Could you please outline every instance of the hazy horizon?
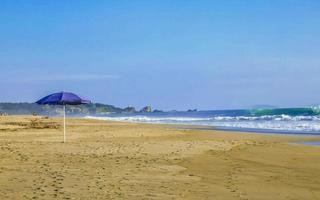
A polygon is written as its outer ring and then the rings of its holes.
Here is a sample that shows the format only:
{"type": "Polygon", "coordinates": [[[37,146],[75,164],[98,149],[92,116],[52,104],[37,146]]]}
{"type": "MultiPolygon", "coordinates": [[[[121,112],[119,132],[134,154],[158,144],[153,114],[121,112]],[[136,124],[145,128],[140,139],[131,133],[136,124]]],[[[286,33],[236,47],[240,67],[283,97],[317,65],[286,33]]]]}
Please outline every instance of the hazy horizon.
{"type": "Polygon", "coordinates": [[[83,1],[35,1],[3,0],[0,7],[1,36],[0,41],[0,102],[34,102],[45,95],[63,90],[76,93],[95,102],[109,104],[121,107],[132,106],[140,108],[146,105],[165,110],[184,110],[191,109],[208,110],[250,108],[256,105],[270,105],[280,107],[299,107],[320,104],[318,92],[320,68],[320,59],[318,55],[320,51],[320,11],[320,2],[315,0],[303,1],[284,0],[280,1],[181,1],[83,1]]]}

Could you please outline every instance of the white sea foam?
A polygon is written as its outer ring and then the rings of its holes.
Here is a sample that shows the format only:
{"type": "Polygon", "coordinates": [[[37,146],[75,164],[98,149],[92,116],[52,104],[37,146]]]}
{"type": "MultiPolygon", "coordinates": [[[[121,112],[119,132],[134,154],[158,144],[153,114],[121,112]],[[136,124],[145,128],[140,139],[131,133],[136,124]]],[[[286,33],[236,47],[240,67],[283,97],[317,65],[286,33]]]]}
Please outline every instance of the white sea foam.
{"type": "Polygon", "coordinates": [[[254,116],[237,116],[233,117],[229,116],[199,117],[189,117],[183,116],[179,117],[175,116],[154,116],[136,115],[138,116],[133,116],[95,117],[89,116],[85,118],[104,120],[123,121],[143,123],[149,123],[172,124],[179,124],[200,125],[222,127],[239,128],[262,129],[280,130],[289,131],[320,131],[320,116],[300,116],[278,115],[269,115],[256,117],[254,116]]]}
{"type": "Polygon", "coordinates": [[[146,122],[161,123],[162,121],[175,122],[184,122],[203,121],[209,121],[213,119],[211,118],[200,118],[182,117],[158,117],[140,116],[130,116],[112,117],[99,117],[87,116],[86,118],[96,119],[105,120],[121,121],[140,122],[146,122]]]}

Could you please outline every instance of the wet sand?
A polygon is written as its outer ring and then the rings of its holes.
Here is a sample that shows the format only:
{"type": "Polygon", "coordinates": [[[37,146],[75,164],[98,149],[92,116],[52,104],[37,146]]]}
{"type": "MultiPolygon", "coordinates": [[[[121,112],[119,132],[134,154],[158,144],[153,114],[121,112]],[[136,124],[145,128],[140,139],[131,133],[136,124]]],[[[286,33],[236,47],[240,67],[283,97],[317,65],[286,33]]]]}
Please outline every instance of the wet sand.
{"type": "Polygon", "coordinates": [[[0,199],[244,199],[320,199],[320,147],[295,144],[290,142],[319,140],[319,137],[310,137],[237,133],[223,131],[201,130],[183,130],[174,126],[138,124],[80,119],[67,119],[67,143],[62,143],[62,134],[61,119],[46,119],[38,117],[21,116],[19,117],[0,117],[0,199]]]}

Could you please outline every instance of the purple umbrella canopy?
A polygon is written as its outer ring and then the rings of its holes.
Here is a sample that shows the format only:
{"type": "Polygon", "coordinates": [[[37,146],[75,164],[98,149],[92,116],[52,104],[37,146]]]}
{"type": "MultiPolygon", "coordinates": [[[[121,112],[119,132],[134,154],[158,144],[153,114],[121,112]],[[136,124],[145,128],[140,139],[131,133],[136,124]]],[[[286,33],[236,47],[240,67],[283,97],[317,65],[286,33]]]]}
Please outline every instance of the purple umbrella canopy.
{"type": "Polygon", "coordinates": [[[43,104],[56,105],[74,105],[87,104],[92,103],[88,100],[86,100],[81,98],[75,94],[68,92],[58,92],[60,93],[55,93],[47,96],[41,99],[36,102],[38,104],[45,105],[43,104]]]}
{"type": "Polygon", "coordinates": [[[63,125],[64,123],[63,129],[64,135],[63,142],[66,142],[66,106],[69,105],[73,105],[88,104],[92,102],[81,98],[75,94],[67,92],[58,92],[60,93],[55,93],[47,96],[41,99],[36,102],[37,104],[46,105],[46,104],[53,105],[63,105],[63,125]]]}

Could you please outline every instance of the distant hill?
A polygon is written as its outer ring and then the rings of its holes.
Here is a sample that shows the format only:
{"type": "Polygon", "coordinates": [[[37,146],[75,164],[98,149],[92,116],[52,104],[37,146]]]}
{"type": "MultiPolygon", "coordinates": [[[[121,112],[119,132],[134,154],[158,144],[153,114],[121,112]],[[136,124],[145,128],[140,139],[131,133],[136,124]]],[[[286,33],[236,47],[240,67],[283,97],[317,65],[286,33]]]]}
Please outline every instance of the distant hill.
{"type": "MultiPolygon", "coordinates": [[[[11,115],[26,115],[35,114],[33,113],[40,115],[48,115],[52,116],[61,114],[62,110],[61,106],[47,105],[40,105],[33,103],[0,103],[0,113],[5,113],[11,115]]],[[[67,114],[72,115],[102,115],[112,113],[119,113],[124,112],[124,109],[116,107],[112,105],[103,104],[97,103],[93,103],[95,104],[88,104],[76,106],[67,106],[67,111],[66,109],[67,114]]]]}
{"type": "Polygon", "coordinates": [[[268,105],[256,105],[251,108],[253,109],[276,109],[277,107],[276,106],[268,105]]]}

